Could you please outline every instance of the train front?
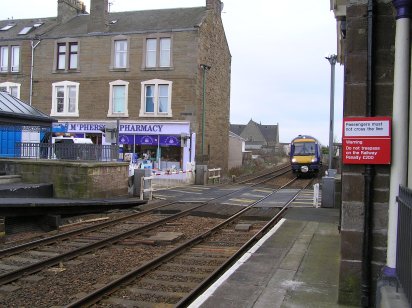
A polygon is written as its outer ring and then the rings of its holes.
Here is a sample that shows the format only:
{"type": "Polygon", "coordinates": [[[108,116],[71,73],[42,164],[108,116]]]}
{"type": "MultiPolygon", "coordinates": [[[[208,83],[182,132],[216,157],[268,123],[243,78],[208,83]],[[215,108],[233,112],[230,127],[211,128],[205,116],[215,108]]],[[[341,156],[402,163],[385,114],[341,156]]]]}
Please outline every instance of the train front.
{"type": "Polygon", "coordinates": [[[291,146],[290,158],[292,167],[292,171],[299,176],[303,174],[314,174],[318,172],[322,164],[321,159],[320,146],[317,140],[314,138],[306,136],[299,136],[292,141],[291,146]]]}

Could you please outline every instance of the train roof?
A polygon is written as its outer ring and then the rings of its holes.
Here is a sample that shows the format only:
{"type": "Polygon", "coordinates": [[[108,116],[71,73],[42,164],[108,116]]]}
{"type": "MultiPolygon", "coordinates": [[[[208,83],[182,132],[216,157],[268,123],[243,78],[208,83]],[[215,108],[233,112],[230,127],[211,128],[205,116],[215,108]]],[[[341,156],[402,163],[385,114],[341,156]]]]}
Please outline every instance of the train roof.
{"type": "Polygon", "coordinates": [[[300,135],[296,137],[291,141],[291,143],[296,142],[315,142],[319,143],[317,139],[311,136],[307,135],[300,135]]]}

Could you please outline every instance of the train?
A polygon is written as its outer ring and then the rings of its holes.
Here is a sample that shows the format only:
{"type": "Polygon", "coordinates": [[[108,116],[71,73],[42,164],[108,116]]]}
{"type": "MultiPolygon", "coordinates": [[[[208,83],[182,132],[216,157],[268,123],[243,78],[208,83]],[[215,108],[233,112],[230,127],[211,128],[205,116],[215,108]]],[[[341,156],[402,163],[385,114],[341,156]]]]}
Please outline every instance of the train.
{"type": "Polygon", "coordinates": [[[314,176],[318,173],[322,166],[322,158],[321,145],[317,139],[311,136],[305,135],[299,135],[291,141],[290,148],[290,161],[293,173],[295,173],[299,178],[303,175],[314,176]]]}

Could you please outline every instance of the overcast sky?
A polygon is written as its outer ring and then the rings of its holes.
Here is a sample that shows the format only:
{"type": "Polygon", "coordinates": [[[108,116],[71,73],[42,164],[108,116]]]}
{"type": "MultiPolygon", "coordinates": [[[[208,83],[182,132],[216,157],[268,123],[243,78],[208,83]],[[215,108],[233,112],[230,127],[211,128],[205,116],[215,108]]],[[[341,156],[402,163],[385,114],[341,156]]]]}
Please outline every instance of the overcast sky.
{"type": "MultiPolygon", "coordinates": [[[[329,137],[331,66],[325,56],[336,52],[336,24],[333,14],[330,10],[330,0],[322,0],[310,1],[306,0],[284,1],[254,0],[223,0],[224,6],[222,17],[232,57],[231,94],[230,120],[232,124],[247,124],[250,119],[262,124],[270,125],[279,124],[280,142],[288,142],[299,134],[307,134],[317,137],[323,144],[328,145],[329,137]]],[[[0,20],[11,18],[18,19],[36,17],[50,17],[57,16],[57,0],[17,0],[3,1],[0,12],[0,20]]],[[[151,9],[205,6],[206,0],[110,0],[112,12],[151,9]]],[[[343,67],[337,64],[335,78],[335,96],[334,139],[341,141],[343,72],[343,67]]],[[[88,11],[90,7],[90,0],[84,0],[88,11]]]]}

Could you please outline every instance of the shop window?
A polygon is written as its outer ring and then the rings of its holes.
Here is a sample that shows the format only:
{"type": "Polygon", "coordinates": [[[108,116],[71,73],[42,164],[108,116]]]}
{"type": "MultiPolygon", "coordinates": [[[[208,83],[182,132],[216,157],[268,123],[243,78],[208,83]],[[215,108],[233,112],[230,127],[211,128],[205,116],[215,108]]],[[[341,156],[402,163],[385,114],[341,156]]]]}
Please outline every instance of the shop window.
{"type": "Polygon", "coordinates": [[[56,66],[56,71],[62,72],[73,71],[77,71],[79,68],[79,46],[78,42],[66,41],[64,42],[58,42],[56,46],[56,56],[55,60],[56,66]]]}
{"type": "Polygon", "coordinates": [[[161,68],[169,68],[172,66],[171,61],[171,37],[163,37],[161,38],[147,38],[145,44],[146,48],[145,53],[145,61],[144,61],[146,69],[161,68]]]}
{"type": "Polygon", "coordinates": [[[53,89],[51,116],[79,116],[78,102],[79,92],[79,83],[67,81],[53,83],[52,87],[53,89]]]}
{"type": "Polygon", "coordinates": [[[172,82],[163,80],[156,79],[147,81],[141,83],[141,107],[139,117],[172,117],[171,101],[172,89],[172,82]]]}
{"type": "Polygon", "coordinates": [[[109,108],[107,116],[110,117],[128,117],[128,88],[129,82],[119,80],[115,81],[110,83],[109,108]]]}
{"type": "Polygon", "coordinates": [[[0,49],[0,72],[4,73],[11,72],[15,73],[20,71],[20,46],[1,46],[0,49]]]}
{"type": "Polygon", "coordinates": [[[20,89],[21,85],[17,83],[7,82],[3,82],[5,83],[0,83],[0,91],[4,91],[17,98],[20,98],[20,89]]]}
{"type": "Polygon", "coordinates": [[[111,70],[128,70],[129,68],[129,44],[130,46],[129,38],[126,37],[122,35],[121,36],[117,36],[112,39],[112,51],[111,70]]]}

